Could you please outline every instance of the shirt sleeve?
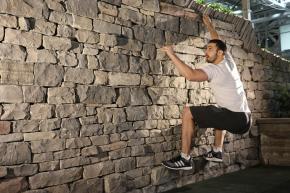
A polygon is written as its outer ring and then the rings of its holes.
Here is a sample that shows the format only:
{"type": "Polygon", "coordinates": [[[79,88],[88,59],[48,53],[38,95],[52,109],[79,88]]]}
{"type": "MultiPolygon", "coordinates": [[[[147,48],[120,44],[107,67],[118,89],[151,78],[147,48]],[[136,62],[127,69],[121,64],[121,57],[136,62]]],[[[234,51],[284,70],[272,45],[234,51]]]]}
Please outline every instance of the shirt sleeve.
{"type": "Polygon", "coordinates": [[[207,75],[208,77],[208,81],[210,81],[214,78],[216,73],[215,72],[216,69],[214,64],[208,64],[208,65],[200,67],[199,69],[203,70],[207,75]]]}

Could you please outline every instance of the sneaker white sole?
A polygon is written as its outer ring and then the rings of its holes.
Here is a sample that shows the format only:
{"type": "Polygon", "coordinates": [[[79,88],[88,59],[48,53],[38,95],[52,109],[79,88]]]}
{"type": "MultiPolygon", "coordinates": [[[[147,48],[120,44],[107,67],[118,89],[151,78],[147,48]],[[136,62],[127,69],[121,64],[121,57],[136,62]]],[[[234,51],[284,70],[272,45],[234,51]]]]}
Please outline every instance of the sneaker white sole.
{"type": "Polygon", "coordinates": [[[223,160],[222,159],[214,158],[209,158],[205,157],[203,158],[209,161],[218,162],[223,162],[223,160]]]}
{"type": "Polygon", "coordinates": [[[173,168],[165,165],[162,163],[163,166],[169,169],[174,170],[189,170],[193,169],[192,166],[188,167],[177,168],[173,168]]]}

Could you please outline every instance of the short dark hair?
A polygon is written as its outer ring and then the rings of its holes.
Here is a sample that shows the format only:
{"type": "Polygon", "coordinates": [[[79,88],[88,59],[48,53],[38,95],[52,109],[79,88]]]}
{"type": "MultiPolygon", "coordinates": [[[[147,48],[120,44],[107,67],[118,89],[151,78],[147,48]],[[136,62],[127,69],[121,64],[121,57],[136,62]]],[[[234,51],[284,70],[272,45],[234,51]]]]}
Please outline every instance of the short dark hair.
{"type": "Polygon", "coordinates": [[[223,51],[224,52],[228,51],[227,50],[227,46],[226,45],[222,40],[218,39],[213,39],[208,42],[210,43],[215,43],[218,49],[223,51]]]}

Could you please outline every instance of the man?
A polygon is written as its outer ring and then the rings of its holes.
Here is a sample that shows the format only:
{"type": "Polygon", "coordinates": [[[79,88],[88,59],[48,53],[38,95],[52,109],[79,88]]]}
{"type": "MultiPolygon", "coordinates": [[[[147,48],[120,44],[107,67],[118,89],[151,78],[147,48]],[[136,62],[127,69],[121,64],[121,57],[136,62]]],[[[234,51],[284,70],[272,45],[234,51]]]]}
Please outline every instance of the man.
{"type": "Polygon", "coordinates": [[[181,61],[174,53],[172,46],[166,46],[162,48],[175,65],[182,76],[183,75],[187,80],[194,81],[209,81],[213,93],[216,100],[217,106],[210,105],[208,106],[198,106],[184,107],[182,118],[182,146],[180,155],[162,163],[166,167],[170,169],[181,170],[188,170],[192,169],[192,159],[190,155],[191,142],[194,132],[196,123],[201,128],[215,128],[215,141],[212,150],[203,157],[209,161],[222,162],[222,150],[225,133],[227,131],[236,134],[242,134],[248,131],[251,125],[251,116],[246,97],[237,67],[233,59],[227,51],[226,44],[221,40],[208,16],[203,16],[203,21],[211,36],[211,39],[208,44],[205,54],[206,60],[209,64],[198,69],[192,69],[181,61]]]}

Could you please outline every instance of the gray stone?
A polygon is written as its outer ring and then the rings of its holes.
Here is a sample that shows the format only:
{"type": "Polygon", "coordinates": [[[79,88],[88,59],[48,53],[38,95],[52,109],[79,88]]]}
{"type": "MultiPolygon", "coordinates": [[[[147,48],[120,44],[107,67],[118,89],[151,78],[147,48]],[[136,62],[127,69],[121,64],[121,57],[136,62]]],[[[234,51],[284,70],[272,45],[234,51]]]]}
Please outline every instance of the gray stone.
{"type": "Polygon", "coordinates": [[[0,25],[5,27],[12,28],[17,28],[17,17],[11,15],[1,14],[0,17],[0,25]]]}
{"type": "Polygon", "coordinates": [[[88,104],[110,104],[116,101],[116,94],[115,89],[111,87],[95,86],[78,86],[77,91],[77,93],[80,99],[80,103],[81,102],[88,104]]]}
{"type": "Polygon", "coordinates": [[[55,52],[54,52],[50,50],[40,49],[42,50],[32,49],[27,49],[27,51],[28,55],[26,60],[27,62],[40,63],[56,63],[57,61],[55,52]]]}
{"type": "Polygon", "coordinates": [[[86,114],[86,110],[84,105],[82,104],[63,104],[61,105],[57,105],[56,109],[56,113],[57,117],[62,118],[69,117],[73,118],[85,116],[86,114]]]}
{"type": "Polygon", "coordinates": [[[39,103],[44,102],[46,94],[46,92],[47,92],[45,88],[37,86],[23,86],[22,89],[23,87],[24,102],[31,103],[39,103]]]}
{"type": "Polygon", "coordinates": [[[61,50],[66,51],[72,48],[73,45],[71,40],[67,38],[58,37],[48,36],[43,36],[43,45],[45,49],[52,50],[61,50]]]}
{"type": "Polygon", "coordinates": [[[33,32],[29,32],[19,31],[7,28],[5,31],[5,35],[4,42],[7,43],[21,45],[26,47],[30,47],[37,48],[41,46],[42,36],[39,34],[33,32]]]}
{"type": "Polygon", "coordinates": [[[28,133],[24,133],[24,141],[35,141],[39,140],[52,139],[56,138],[57,134],[56,132],[50,131],[48,132],[42,132],[28,133]]]}
{"type": "Polygon", "coordinates": [[[114,24],[99,20],[94,20],[93,25],[94,26],[93,30],[97,32],[102,33],[114,34],[121,35],[121,26],[114,24]]]}
{"type": "Polygon", "coordinates": [[[98,14],[98,7],[97,0],[70,0],[66,2],[67,12],[73,14],[83,16],[90,18],[97,18],[98,14]]]}
{"type": "Polygon", "coordinates": [[[113,16],[117,17],[118,15],[118,10],[116,6],[106,3],[102,2],[98,2],[98,6],[101,13],[104,14],[113,16]]]}
{"type": "Polygon", "coordinates": [[[23,139],[23,134],[19,133],[11,133],[13,134],[1,135],[0,136],[0,143],[15,142],[24,140],[23,139]]]}
{"type": "Polygon", "coordinates": [[[21,16],[18,20],[20,30],[25,31],[29,31],[32,27],[31,23],[28,18],[22,17],[21,16]]]}
{"type": "Polygon", "coordinates": [[[100,135],[102,134],[103,126],[98,124],[93,124],[91,125],[86,125],[82,126],[80,133],[81,138],[82,137],[89,136],[100,135]]]}
{"type": "Polygon", "coordinates": [[[82,168],[69,168],[71,169],[66,169],[62,170],[54,171],[39,173],[31,177],[29,177],[29,183],[32,189],[42,188],[44,187],[62,184],[72,182],[81,178],[82,176],[82,168]]]}
{"type": "Polygon", "coordinates": [[[64,66],[77,66],[78,62],[77,58],[75,54],[70,52],[58,52],[58,55],[59,63],[64,66]]]}
{"type": "Polygon", "coordinates": [[[34,27],[33,31],[37,33],[39,33],[50,36],[55,35],[56,31],[56,24],[52,23],[53,22],[48,22],[45,20],[35,20],[34,27]]]}
{"type": "Polygon", "coordinates": [[[118,43],[118,39],[116,35],[104,34],[100,34],[100,41],[99,45],[113,47],[117,45],[118,43]]]}
{"type": "Polygon", "coordinates": [[[63,139],[49,139],[49,140],[31,141],[31,149],[32,153],[39,153],[48,152],[64,150],[65,148],[65,140],[63,139]]]}
{"type": "Polygon", "coordinates": [[[14,104],[4,104],[3,106],[3,110],[4,112],[1,117],[1,120],[18,120],[27,118],[29,114],[29,104],[23,103],[18,103],[14,104]]]}
{"type": "Polygon", "coordinates": [[[6,60],[8,61],[1,61],[0,64],[0,80],[2,84],[7,84],[26,85],[32,85],[34,80],[33,71],[34,64],[30,63],[26,63],[18,62],[10,60],[6,60]]]}
{"type": "Polygon", "coordinates": [[[115,161],[114,160],[115,168],[115,172],[118,173],[127,171],[135,169],[136,162],[134,157],[130,157],[132,158],[125,158],[119,159],[115,161]]]}
{"type": "Polygon", "coordinates": [[[7,176],[8,172],[7,174],[7,168],[5,167],[0,167],[0,176],[1,178],[7,176]]]}
{"type": "Polygon", "coordinates": [[[111,4],[119,6],[121,5],[121,1],[123,0],[101,0],[110,4],[111,4]]]}
{"type": "Polygon", "coordinates": [[[142,43],[139,41],[131,39],[123,38],[119,37],[118,40],[118,44],[117,48],[119,48],[130,51],[135,52],[140,52],[142,49],[142,43]]]}
{"type": "Polygon", "coordinates": [[[26,53],[24,49],[20,46],[16,45],[4,44],[0,43],[0,58],[3,59],[9,59],[13,60],[24,61],[25,57],[26,57],[26,53]]]}
{"type": "Polygon", "coordinates": [[[1,92],[0,98],[0,102],[3,103],[19,103],[23,102],[23,96],[21,87],[17,86],[9,85],[0,85],[0,94],[1,92]]]}
{"type": "Polygon", "coordinates": [[[156,47],[152,44],[144,44],[143,47],[142,52],[141,52],[143,57],[145,57],[147,59],[155,59],[156,57],[156,47]]]}
{"type": "Polygon", "coordinates": [[[146,120],[148,116],[147,114],[147,110],[145,106],[142,106],[138,107],[127,107],[126,110],[127,118],[130,122],[131,121],[146,120]]]}
{"type": "Polygon", "coordinates": [[[145,0],[147,1],[143,1],[142,8],[149,11],[158,12],[160,11],[160,7],[159,2],[160,4],[159,0],[145,0]]]}
{"type": "Polygon", "coordinates": [[[241,48],[237,46],[233,46],[231,51],[233,56],[234,57],[242,59],[248,59],[248,54],[241,48]]]}
{"type": "Polygon", "coordinates": [[[114,172],[114,165],[112,161],[104,161],[106,162],[101,162],[96,164],[85,166],[84,167],[83,178],[86,179],[91,178],[95,178],[101,176],[107,175],[114,172]]]}
{"type": "MultiPolygon", "coordinates": [[[[72,15],[70,14],[64,13],[53,11],[50,13],[49,20],[50,21],[58,24],[65,25],[69,25],[71,26],[73,22],[72,21],[72,15]]],[[[71,29],[73,29],[72,27],[71,29]]]]}
{"type": "Polygon", "coordinates": [[[94,71],[95,78],[94,83],[94,85],[103,85],[107,84],[108,80],[108,74],[107,72],[99,71],[94,71]]]}
{"type": "Polygon", "coordinates": [[[132,21],[134,23],[141,25],[145,25],[146,21],[146,16],[141,13],[138,12],[134,10],[125,8],[120,8],[119,11],[119,17],[124,20],[128,21],[132,21]]]}
{"type": "Polygon", "coordinates": [[[92,30],[93,26],[92,21],[93,20],[86,17],[81,17],[73,14],[72,17],[72,27],[80,29],[88,30],[92,30]]]}
{"type": "Polygon", "coordinates": [[[112,160],[117,159],[123,158],[126,157],[130,157],[131,155],[131,148],[121,148],[123,149],[119,149],[112,151],[109,152],[109,156],[112,160]]]}
{"type": "Polygon", "coordinates": [[[87,157],[91,156],[95,156],[99,154],[99,152],[96,146],[92,146],[88,147],[84,147],[81,152],[81,155],[87,157]]]}
{"type": "Polygon", "coordinates": [[[105,179],[104,184],[105,182],[105,192],[110,193],[123,193],[127,192],[127,188],[126,183],[127,185],[126,177],[122,174],[111,174],[113,175],[106,176],[105,179]]]}
{"type": "Polygon", "coordinates": [[[52,118],[53,114],[54,106],[46,104],[33,104],[35,105],[31,105],[30,112],[32,121],[34,119],[47,119],[52,118]]]}
{"type": "Polygon", "coordinates": [[[50,193],[70,193],[69,188],[67,184],[65,184],[63,185],[58,186],[54,186],[44,189],[46,190],[50,193]]]}
{"type": "Polygon", "coordinates": [[[134,32],[135,36],[136,39],[141,41],[145,43],[157,44],[164,45],[165,41],[165,38],[163,33],[162,30],[156,29],[157,28],[145,27],[136,25],[136,26],[133,27],[134,32]]]}
{"type": "Polygon", "coordinates": [[[2,165],[15,165],[19,164],[30,163],[32,158],[31,157],[31,151],[29,147],[28,143],[20,142],[16,142],[18,143],[1,143],[0,146],[0,150],[1,154],[0,163],[2,165]]]}
{"type": "Polygon", "coordinates": [[[57,28],[57,36],[66,37],[66,38],[75,37],[76,29],[72,28],[71,26],[63,25],[58,25],[57,28]]]}
{"type": "Polygon", "coordinates": [[[162,29],[168,31],[179,32],[179,19],[178,17],[162,14],[156,13],[155,16],[155,24],[157,28],[162,29]]]}
{"type": "Polygon", "coordinates": [[[124,4],[134,7],[138,7],[139,9],[142,4],[142,0],[122,0],[122,4],[124,4]]]}
{"type": "Polygon", "coordinates": [[[75,91],[74,89],[67,87],[57,87],[55,88],[48,88],[48,103],[50,104],[54,104],[71,103],[75,103],[76,98],[75,91]]]}
{"type": "Polygon", "coordinates": [[[130,91],[130,89],[128,88],[120,88],[119,91],[119,96],[116,103],[117,103],[117,105],[121,107],[129,105],[131,100],[130,91]]]}
{"type": "Polygon", "coordinates": [[[90,137],[91,140],[93,144],[94,145],[96,146],[109,144],[110,140],[109,141],[109,136],[107,135],[103,135],[99,136],[94,136],[90,137]]]}
{"type": "Polygon", "coordinates": [[[24,16],[36,18],[43,18],[43,17],[47,19],[48,17],[49,12],[48,8],[46,4],[43,0],[32,0],[28,2],[20,0],[11,0],[13,1],[7,0],[3,0],[1,3],[0,12],[3,13],[7,13],[13,15],[20,16],[24,16]]]}
{"type": "Polygon", "coordinates": [[[4,38],[4,27],[0,26],[0,40],[1,42],[4,38]]]}
{"type": "Polygon", "coordinates": [[[3,193],[19,193],[24,191],[28,189],[29,187],[28,183],[24,177],[17,177],[19,178],[6,179],[1,180],[0,185],[0,192],[3,193]]]}
{"type": "Polygon", "coordinates": [[[18,120],[20,121],[16,121],[15,126],[13,130],[15,132],[34,132],[39,131],[39,121],[35,120],[18,120]]]}
{"type": "Polygon", "coordinates": [[[71,138],[66,140],[66,147],[67,149],[74,148],[80,148],[84,147],[89,146],[92,144],[90,138],[88,137],[84,137],[80,138],[71,138]]]}
{"type": "Polygon", "coordinates": [[[176,119],[180,118],[180,111],[178,106],[176,105],[171,105],[169,106],[164,106],[164,117],[165,119],[169,119],[176,118],[176,119]]]}
{"type": "Polygon", "coordinates": [[[168,104],[166,105],[173,104],[182,104],[186,103],[187,99],[187,90],[183,89],[164,88],[149,88],[148,91],[150,97],[151,97],[153,104],[168,104]]]}
{"type": "Polygon", "coordinates": [[[39,163],[39,172],[53,171],[58,170],[60,169],[59,162],[60,161],[49,161],[51,162],[47,162],[39,163]]]}
{"type": "Polygon", "coordinates": [[[13,173],[14,175],[18,177],[23,176],[23,177],[26,176],[30,176],[36,174],[38,171],[38,165],[36,164],[25,164],[21,165],[15,166],[9,168],[13,173]]]}
{"type": "Polygon", "coordinates": [[[37,163],[46,162],[52,161],[54,159],[53,157],[53,153],[51,152],[49,153],[43,153],[37,154],[33,154],[33,163],[37,163]]]}
{"type": "Polygon", "coordinates": [[[50,131],[55,130],[60,128],[61,123],[61,119],[55,118],[53,119],[51,119],[41,120],[39,124],[39,130],[42,131],[50,131]]]}
{"type": "Polygon", "coordinates": [[[41,189],[37,190],[29,190],[22,193],[50,193],[46,190],[41,189]]]}
{"type": "Polygon", "coordinates": [[[11,131],[11,124],[12,126],[11,122],[7,121],[0,121],[0,135],[2,135],[9,134],[11,131]]]}
{"type": "Polygon", "coordinates": [[[35,67],[35,83],[41,86],[58,86],[62,82],[64,74],[64,70],[63,67],[55,65],[45,64],[36,64],[35,67]]]}
{"type": "Polygon", "coordinates": [[[192,20],[192,19],[181,18],[180,27],[180,33],[193,36],[198,36],[199,30],[198,32],[199,27],[197,22],[192,20]]]}
{"type": "Polygon", "coordinates": [[[54,10],[60,12],[65,12],[65,8],[64,7],[61,3],[61,1],[50,0],[46,0],[47,5],[49,9],[54,10]]]}
{"type": "Polygon", "coordinates": [[[163,107],[155,105],[147,107],[148,115],[148,119],[162,119],[163,117],[163,107]]]}
{"type": "Polygon", "coordinates": [[[98,33],[90,31],[82,30],[77,30],[76,33],[76,37],[79,42],[81,42],[93,44],[99,43],[100,39],[100,37],[98,33]]]}
{"type": "Polygon", "coordinates": [[[76,83],[87,84],[91,84],[94,80],[94,75],[93,70],[86,69],[80,68],[68,68],[66,72],[65,71],[64,81],[68,81],[76,83]]]}
{"type": "Polygon", "coordinates": [[[62,159],[66,159],[75,157],[80,156],[80,149],[67,149],[65,150],[56,152],[55,151],[53,155],[54,159],[60,160],[60,159],[64,160],[62,159]]]}
{"type": "Polygon", "coordinates": [[[120,85],[127,85],[125,86],[134,85],[139,85],[140,83],[140,75],[136,74],[122,73],[109,73],[109,85],[115,86],[120,85]]]}
{"type": "Polygon", "coordinates": [[[134,105],[151,105],[152,103],[149,97],[147,91],[146,93],[146,89],[138,88],[135,88],[131,89],[131,103],[129,104],[134,105]]]}
{"type": "Polygon", "coordinates": [[[103,183],[103,179],[97,178],[96,179],[84,180],[77,181],[72,184],[71,189],[71,193],[103,193],[104,187],[103,183]]]}
{"type": "Polygon", "coordinates": [[[107,52],[103,51],[103,53],[102,51],[98,57],[101,69],[102,70],[118,72],[124,72],[128,71],[128,66],[129,68],[128,61],[128,57],[124,55],[116,54],[110,53],[112,52],[107,52]]]}
{"type": "Polygon", "coordinates": [[[76,157],[74,158],[67,159],[63,160],[60,160],[60,169],[62,169],[74,167],[79,166],[86,165],[90,164],[90,160],[89,158],[81,157],[76,157]]]}

